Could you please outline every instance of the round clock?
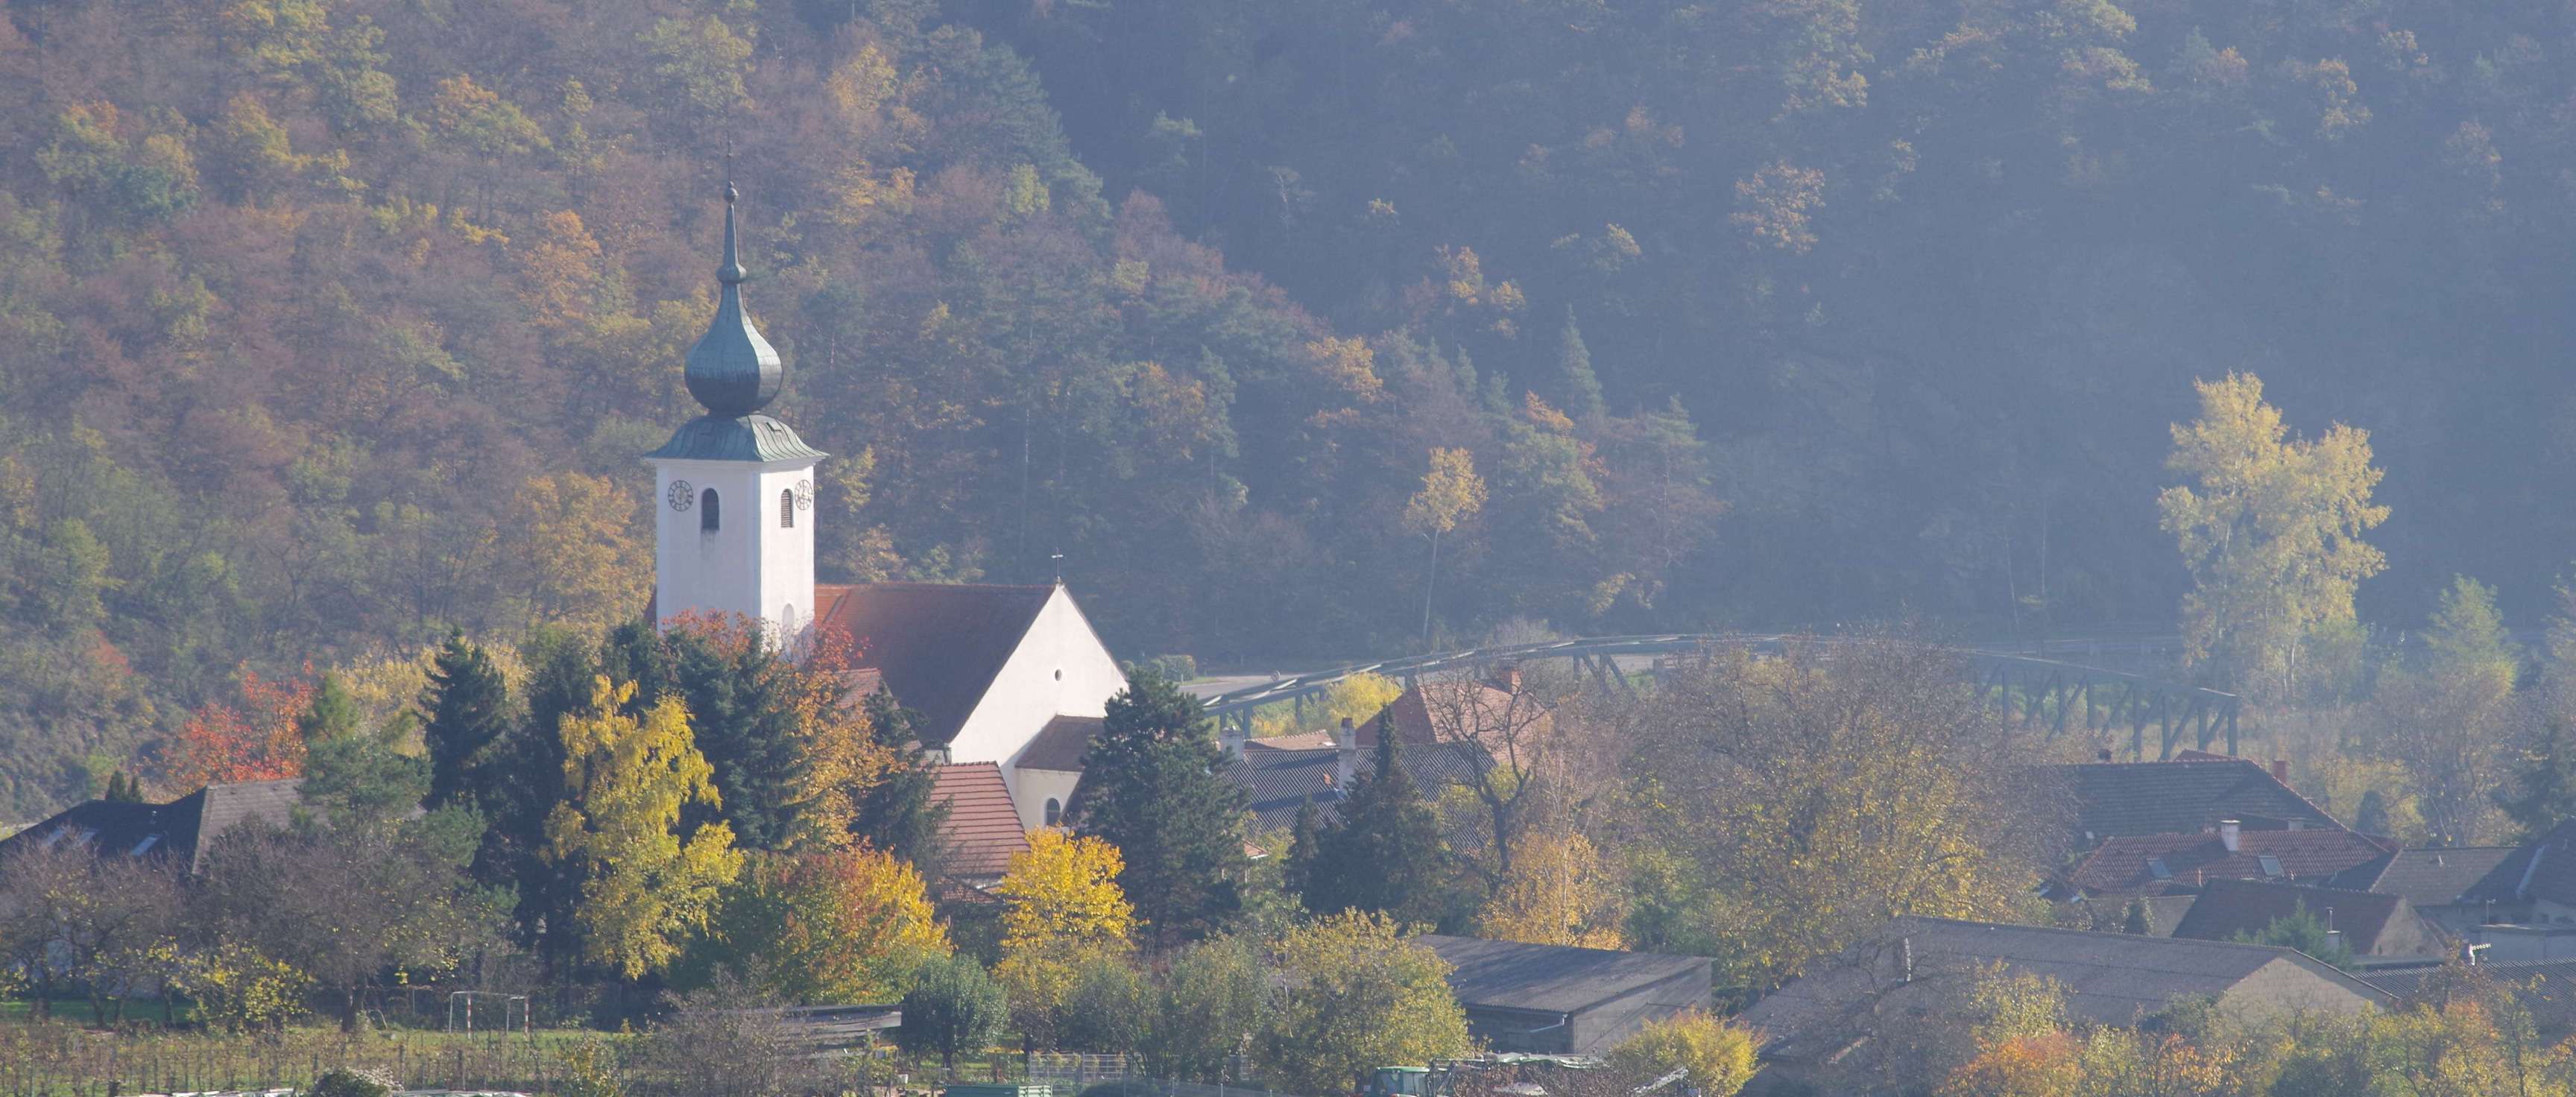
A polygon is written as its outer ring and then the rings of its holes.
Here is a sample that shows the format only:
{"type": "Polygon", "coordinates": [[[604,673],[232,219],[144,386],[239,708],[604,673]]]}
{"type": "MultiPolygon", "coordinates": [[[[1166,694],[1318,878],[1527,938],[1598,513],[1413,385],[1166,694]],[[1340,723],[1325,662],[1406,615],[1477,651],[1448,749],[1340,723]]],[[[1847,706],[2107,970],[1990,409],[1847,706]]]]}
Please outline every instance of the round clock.
{"type": "Polygon", "coordinates": [[[670,485],[666,493],[667,504],[675,511],[687,511],[693,506],[695,493],[691,484],[685,480],[675,480],[670,485]]]}
{"type": "Polygon", "coordinates": [[[792,490],[796,509],[801,510],[811,510],[813,499],[813,486],[811,480],[799,480],[792,490]]]}

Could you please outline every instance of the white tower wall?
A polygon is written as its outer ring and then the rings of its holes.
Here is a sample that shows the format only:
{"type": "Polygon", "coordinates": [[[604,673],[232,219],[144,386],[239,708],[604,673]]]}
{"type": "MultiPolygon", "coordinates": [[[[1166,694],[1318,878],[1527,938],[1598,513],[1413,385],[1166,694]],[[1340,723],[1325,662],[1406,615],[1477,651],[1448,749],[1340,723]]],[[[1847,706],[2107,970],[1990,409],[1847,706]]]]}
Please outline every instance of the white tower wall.
{"type": "Polygon", "coordinates": [[[814,554],[813,459],[768,462],[652,458],[656,472],[657,542],[656,618],[665,623],[691,611],[705,616],[739,614],[762,621],[782,644],[792,644],[810,628],[814,611],[814,554]],[[704,529],[704,497],[710,489],[716,493],[720,513],[716,530],[704,529]],[[793,502],[793,525],[781,525],[781,494],[793,502]],[[686,482],[687,507],[673,507],[674,484],[686,482]]]}

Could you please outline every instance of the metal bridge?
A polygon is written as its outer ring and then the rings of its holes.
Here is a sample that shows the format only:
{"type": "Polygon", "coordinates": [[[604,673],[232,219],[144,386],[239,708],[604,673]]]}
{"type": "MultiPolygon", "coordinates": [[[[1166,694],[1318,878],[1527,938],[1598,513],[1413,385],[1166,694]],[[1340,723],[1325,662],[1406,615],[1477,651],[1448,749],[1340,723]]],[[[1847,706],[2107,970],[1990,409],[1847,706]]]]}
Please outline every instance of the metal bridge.
{"type": "MultiPolygon", "coordinates": [[[[2089,732],[2128,730],[2136,756],[2144,758],[2152,727],[2158,758],[2168,758],[2185,743],[2205,751],[2223,739],[2226,754],[2237,751],[2239,702],[2237,695],[2148,676],[2004,652],[1964,649],[1962,653],[1979,704],[1993,704],[2007,721],[2025,727],[2043,727],[2052,739],[2078,724],[2089,732]]],[[[1220,694],[1207,702],[1207,712],[1233,728],[1248,732],[1255,709],[1277,703],[1294,703],[1302,726],[1307,701],[1355,674],[1378,674],[1410,685],[1422,678],[1540,660],[1568,659],[1586,683],[1608,692],[1633,692],[1634,684],[1615,662],[1621,656],[1671,657],[1736,647],[1774,655],[1792,641],[1830,645],[1843,642],[1829,637],[1729,634],[1653,634],[1586,638],[1484,648],[1396,659],[1286,677],[1220,694]]]]}

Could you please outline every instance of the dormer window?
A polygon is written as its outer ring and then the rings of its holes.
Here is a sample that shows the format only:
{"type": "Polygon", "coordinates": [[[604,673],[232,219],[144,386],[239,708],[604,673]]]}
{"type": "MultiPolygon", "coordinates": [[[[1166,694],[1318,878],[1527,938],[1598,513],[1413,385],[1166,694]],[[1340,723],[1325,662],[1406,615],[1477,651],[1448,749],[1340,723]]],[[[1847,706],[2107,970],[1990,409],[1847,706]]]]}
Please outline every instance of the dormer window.
{"type": "Polygon", "coordinates": [[[701,527],[702,532],[717,532],[721,524],[719,494],[714,488],[708,488],[703,491],[700,497],[701,527]]]}

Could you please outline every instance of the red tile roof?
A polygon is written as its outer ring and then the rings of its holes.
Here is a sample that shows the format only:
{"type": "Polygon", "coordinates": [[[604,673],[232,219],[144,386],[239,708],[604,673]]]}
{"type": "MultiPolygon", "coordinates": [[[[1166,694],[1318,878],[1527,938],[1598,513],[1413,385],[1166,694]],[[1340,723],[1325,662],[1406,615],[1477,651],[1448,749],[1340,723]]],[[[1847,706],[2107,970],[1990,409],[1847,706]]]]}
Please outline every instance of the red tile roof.
{"type": "Polygon", "coordinates": [[[1548,718],[1534,694],[1519,696],[1486,682],[1454,679],[1415,683],[1377,715],[1354,723],[1356,744],[1363,749],[1374,749],[1379,717],[1390,715],[1403,743],[1409,747],[1461,740],[1473,725],[1486,725],[1488,730],[1498,730],[1504,722],[1542,725],[1548,718]]]}
{"type": "Polygon", "coordinates": [[[2242,830],[2236,852],[2228,851],[2219,833],[2165,834],[2111,839],[2090,854],[2070,874],[2071,882],[2087,894],[2160,894],[2195,888],[2205,881],[2226,879],[2322,881],[2326,878],[2376,859],[2395,849],[2395,842],[2340,830],[2242,830]],[[2283,873],[2278,877],[2267,872],[2261,860],[2265,855],[2276,859],[2283,873]],[[2150,861],[2161,861],[2166,871],[2160,878],[2150,861]]]}
{"type": "Polygon", "coordinates": [[[950,809],[942,830],[944,873],[961,878],[998,877],[1005,871],[1011,855],[1031,849],[998,764],[990,762],[943,764],[935,771],[932,799],[950,809]]]}

